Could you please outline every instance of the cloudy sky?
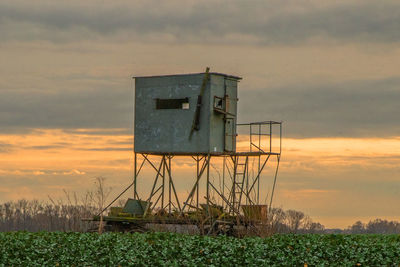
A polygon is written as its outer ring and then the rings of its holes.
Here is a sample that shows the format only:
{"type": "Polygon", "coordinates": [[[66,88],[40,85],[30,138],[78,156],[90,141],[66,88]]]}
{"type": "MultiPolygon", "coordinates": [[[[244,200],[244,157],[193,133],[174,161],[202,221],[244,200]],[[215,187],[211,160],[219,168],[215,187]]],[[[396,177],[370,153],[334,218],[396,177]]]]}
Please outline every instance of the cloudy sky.
{"type": "MultiPolygon", "coordinates": [[[[30,198],[62,197],[63,189],[80,193],[93,187],[93,176],[105,176],[115,195],[130,182],[132,175],[133,76],[201,72],[209,65],[213,71],[241,76],[239,96],[239,121],[277,120],[285,122],[282,161],[274,205],[303,211],[329,227],[345,227],[357,220],[369,220],[377,217],[400,220],[400,141],[399,105],[400,95],[400,5],[398,1],[347,0],[343,1],[234,1],[119,1],[52,1],[2,0],[0,4],[0,201],[30,198]]],[[[184,166],[177,170],[183,175],[191,166],[184,166]]]]}

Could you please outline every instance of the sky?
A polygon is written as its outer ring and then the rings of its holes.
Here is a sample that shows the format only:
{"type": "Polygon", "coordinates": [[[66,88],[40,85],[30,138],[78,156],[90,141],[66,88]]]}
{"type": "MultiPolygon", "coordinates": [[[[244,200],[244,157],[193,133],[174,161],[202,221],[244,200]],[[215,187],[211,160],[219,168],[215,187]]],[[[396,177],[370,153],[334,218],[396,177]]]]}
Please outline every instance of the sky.
{"type": "MultiPolygon", "coordinates": [[[[238,122],[270,120],[283,121],[283,150],[274,203],[279,208],[301,210],[327,227],[346,227],[358,220],[367,221],[378,217],[400,221],[400,127],[398,121],[400,106],[400,3],[396,1],[351,0],[341,1],[263,1],[210,0],[200,1],[98,1],[2,0],[0,4],[0,202],[24,198],[34,199],[63,198],[63,190],[81,193],[94,188],[94,177],[103,176],[116,195],[131,182],[133,174],[133,76],[202,72],[208,65],[212,71],[244,77],[239,86],[238,122]]],[[[175,167],[182,194],[186,191],[184,177],[194,166],[183,164],[175,167]]]]}

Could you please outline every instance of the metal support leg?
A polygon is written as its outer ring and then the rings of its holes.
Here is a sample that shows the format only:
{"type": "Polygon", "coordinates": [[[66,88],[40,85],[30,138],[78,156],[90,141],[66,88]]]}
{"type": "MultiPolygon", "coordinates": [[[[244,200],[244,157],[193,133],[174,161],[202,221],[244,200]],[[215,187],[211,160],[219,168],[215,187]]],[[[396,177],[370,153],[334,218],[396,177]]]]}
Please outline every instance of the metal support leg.
{"type": "Polygon", "coordinates": [[[165,189],[165,164],[166,166],[165,159],[165,154],[164,156],[163,154],[162,159],[164,162],[163,166],[162,181],[162,185],[161,202],[161,208],[164,209],[164,205],[165,189]]]}
{"type": "MultiPolygon", "coordinates": [[[[196,182],[196,208],[199,209],[199,184],[200,183],[196,182]]],[[[197,181],[199,177],[200,176],[199,173],[199,162],[200,164],[199,156],[197,156],[196,161],[197,170],[196,173],[197,181]]]]}
{"type": "Polygon", "coordinates": [[[280,159],[280,155],[277,155],[277,164],[275,172],[274,180],[272,189],[270,201],[269,206],[269,213],[271,210],[272,202],[274,194],[274,192],[276,184],[277,176],[279,167],[280,159]]]}
{"type": "Polygon", "coordinates": [[[208,160],[207,165],[207,172],[206,189],[206,195],[207,201],[208,215],[212,214],[211,213],[210,205],[210,201],[209,197],[210,199],[209,180],[210,158],[212,156],[208,155],[207,156],[208,160]]]}
{"type": "Polygon", "coordinates": [[[172,158],[168,157],[168,163],[167,167],[168,175],[168,210],[170,214],[171,212],[172,199],[171,196],[171,175],[170,171],[171,167],[171,159],[172,158]]]}
{"type": "Polygon", "coordinates": [[[134,153],[134,199],[137,199],[137,153],[134,153]]]}

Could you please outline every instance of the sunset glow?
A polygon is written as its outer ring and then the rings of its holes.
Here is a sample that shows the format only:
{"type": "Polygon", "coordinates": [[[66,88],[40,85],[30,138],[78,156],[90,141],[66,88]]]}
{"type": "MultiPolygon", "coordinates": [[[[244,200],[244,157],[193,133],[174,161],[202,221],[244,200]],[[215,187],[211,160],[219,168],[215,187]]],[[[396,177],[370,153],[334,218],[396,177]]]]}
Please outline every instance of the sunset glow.
{"type": "MultiPolygon", "coordinates": [[[[108,131],[103,129],[80,129],[72,131],[38,129],[23,135],[0,135],[0,143],[7,146],[7,151],[3,151],[0,161],[0,176],[3,182],[0,187],[1,201],[24,199],[45,199],[49,195],[55,197],[62,197],[63,189],[79,192],[93,189],[93,178],[97,176],[107,177],[109,185],[113,187],[114,194],[130,183],[133,172],[132,162],[133,158],[133,135],[118,135],[118,129],[107,130],[117,135],[103,135],[108,131]],[[27,186],[27,180],[36,186],[27,186]]],[[[400,145],[399,138],[382,139],[372,138],[314,138],[304,139],[284,138],[282,156],[275,205],[280,206],[306,209],[310,213],[322,212],[330,202],[341,203],[347,198],[352,199],[354,206],[363,201],[369,201],[368,191],[372,190],[375,178],[365,174],[379,172],[387,175],[379,175],[379,183],[391,184],[397,180],[393,174],[399,171],[400,161],[400,145]],[[345,183],[348,175],[352,175],[351,179],[365,184],[365,192],[357,190],[352,193],[352,188],[344,188],[339,185],[345,183]]],[[[176,178],[179,187],[180,176],[185,177],[192,175],[194,164],[187,158],[187,163],[180,161],[180,165],[173,169],[179,174],[176,178]]],[[[340,225],[347,226],[357,216],[351,216],[346,206],[342,207],[342,217],[340,225]]],[[[328,215],[316,216],[317,219],[329,225],[332,218],[324,218],[328,215]]],[[[391,198],[396,199],[395,195],[384,194],[375,196],[386,200],[391,198]]],[[[149,171],[143,178],[150,181],[154,178],[149,171]]],[[[177,192],[184,197],[187,189],[177,192]]],[[[338,225],[337,221],[331,225],[338,225]]],[[[265,179],[269,179],[267,174],[265,179]]]]}
{"type": "MultiPolygon", "coordinates": [[[[376,218],[400,219],[400,125],[399,121],[400,67],[399,2],[366,0],[328,1],[311,0],[289,1],[213,1],[132,1],[118,0],[99,3],[93,0],[54,1],[50,0],[27,1],[1,0],[0,8],[0,203],[23,198],[44,200],[64,197],[64,190],[81,194],[94,188],[94,177],[105,177],[115,196],[133,181],[133,140],[135,81],[132,77],[159,75],[199,73],[210,67],[211,71],[243,77],[238,86],[237,122],[282,121],[282,154],[274,200],[274,206],[302,211],[328,227],[345,227],[359,220],[368,220],[376,218]]],[[[178,159],[173,167],[179,194],[186,195],[196,167],[191,160],[178,159]]],[[[145,189],[150,187],[154,173],[144,169],[139,180],[145,189]]],[[[249,136],[239,130],[238,151],[249,149],[249,136]]],[[[272,163],[261,176],[266,182],[262,190],[271,191],[270,181],[273,173],[272,163]]],[[[271,151],[278,149],[279,132],[275,132],[271,151]]],[[[270,141],[264,140],[261,144],[268,147],[270,141]]]]}

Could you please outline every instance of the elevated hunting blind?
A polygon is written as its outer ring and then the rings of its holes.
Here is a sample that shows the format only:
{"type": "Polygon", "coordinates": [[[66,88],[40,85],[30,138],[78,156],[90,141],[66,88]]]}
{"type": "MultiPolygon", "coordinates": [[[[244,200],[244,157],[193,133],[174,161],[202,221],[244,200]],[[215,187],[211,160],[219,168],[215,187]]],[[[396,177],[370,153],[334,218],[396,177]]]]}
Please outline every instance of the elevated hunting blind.
{"type": "Polygon", "coordinates": [[[148,223],[176,224],[193,224],[203,233],[233,233],[239,225],[257,225],[266,218],[267,207],[271,208],[281,154],[282,122],[266,121],[237,124],[238,83],[241,77],[212,72],[207,68],[204,73],[139,77],[135,77],[135,105],[133,181],[106,209],[131,187],[133,187],[133,199],[129,199],[124,207],[114,207],[109,216],[103,217],[109,226],[128,231],[146,228],[148,223]],[[193,167],[193,177],[187,172],[177,185],[174,181],[173,166],[185,164],[193,167]],[[261,179],[267,163],[272,161],[275,166],[271,179],[261,179]],[[240,137],[237,137],[237,127],[240,127],[240,137]],[[180,190],[178,186],[187,186],[180,190]]]}
{"type": "Polygon", "coordinates": [[[135,152],[157,154],[223,154],[235,151],[236,141],[237,89],[238,81],[242,78],[219,73],[209,73],[207,69],[205,73],[173,75],[141,77],[135,77],[135,123],[134,148],[135,152]]]}

